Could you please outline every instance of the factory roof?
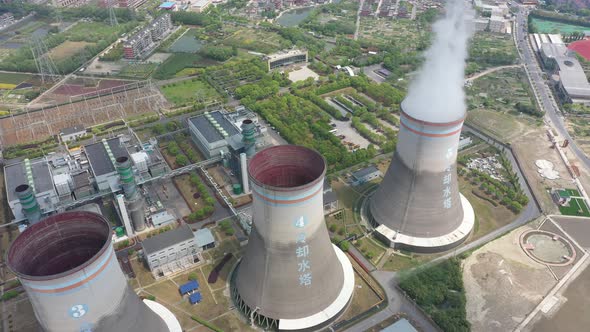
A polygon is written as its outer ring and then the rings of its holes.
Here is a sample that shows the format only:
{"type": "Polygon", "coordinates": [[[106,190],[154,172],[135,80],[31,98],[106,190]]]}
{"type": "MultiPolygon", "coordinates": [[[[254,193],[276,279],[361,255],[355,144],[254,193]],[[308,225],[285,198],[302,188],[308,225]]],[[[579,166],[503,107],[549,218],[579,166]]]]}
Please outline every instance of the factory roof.
{"type": "Polygon", "coordinates": [[[214,236],[213,235],[210,229],[206,228],[203,228],[198,230],[198,231],[194,233],[196,245],[198,247],[203,247],[215,242],[214,236]]]}
{"type": "Polygon", "coordinates": [[[142,242],[142,246],[145,254],[147,256],[160,251],[181,242],[189,240],[194,238],[193,232],[188,225],[184,224],[183,225],[173,230],[162,233],[147,239],[142,242]]]}
{"type": "Polygon", "coordinates": [[[84,148],[93,172],[95,176],[98,176],[110,173],[115,171],[114,161],[116,158],[124,156],[129,157],[129,155],[125,148],[120,143],[119,138],[113,138],[111,139],[84,146],[84,148]],[[113,158],[110,157],[105,146],[104,141],[108,145],[112,153],[113,158]]]}
{"type": "Polygon", "coordinates": [[[565,45],[561,44],[543,43],[541,46],[542,51],[546,57],[554,59],[559,67],[559,74],[562,85],[571,98],[581,97],[584,98],[590,98],[590,85],[581,65],[575,56],[570,55],[565,45]]]}
{"type": "Polygon", "coordinates": [[[376,172],[380,172],[375,166],[372,166],[365,168],[352,173],[352,175],[356,180],[361,179],[371,174],[376,172]]]}
{"type": "Polygon", "coordinates": [[[81,132],[85,132],[86,130],[84,126],[80,125],[75,125],[77,126],[74,126],[62,129],[60,133],[62,135],[69,135],[81,132]]]}
{"type": "Polygon", "coordinates": [[[7,195],[9,201],[17,200],[18,199],[14,191],[16,187],[22,184],[33,184],[36,193],[40,193],[54,189],[52,179],[47,161],[43,158],[33,160],[29,160],[6,166],[4,170],[5,174],[7,195]],[[28,175],[27,168],[31,169],[28,175]]]}
{"type": "Polygon", "coordinates": [[[390,325],[379,331],[382,332],[417,332],[417,331],[407,319],[403,318],[401,318],[401,319],[390,325]]]}
{"type": "Polygon", "coordinates": [[[74,188],[79,188],[90,185],[90,180],[89,175],[87,171],[85,171],[78,174],[76,174],[72,176],[74,184],[74,188]]]}
{"type": "MultiPolygon", "coordinates": [[[[224,139],[221,133],[217,130],[209,119],[207,119],[206,115],[201,115],[194,117],[190,118],[189,120],[197,129],[209,143],[217,142],[224,139]]],[[[240,133],[236,127],[232,123],[226,119],[220,111],[216,111],[208,113],[211,117],[211,119],[219,124],[221,128],[227,132],[229,136],[232,136],[240,133]]]]}
{"type": "Polygon", "coordinates": [[[273,61],[276,60],[286,58],[292,56],[303,55],[307,53],[307,51],[303,50],[296,49],[292,49],[292,50],[278,52],[267,56],[267,60],[273,61]]]}

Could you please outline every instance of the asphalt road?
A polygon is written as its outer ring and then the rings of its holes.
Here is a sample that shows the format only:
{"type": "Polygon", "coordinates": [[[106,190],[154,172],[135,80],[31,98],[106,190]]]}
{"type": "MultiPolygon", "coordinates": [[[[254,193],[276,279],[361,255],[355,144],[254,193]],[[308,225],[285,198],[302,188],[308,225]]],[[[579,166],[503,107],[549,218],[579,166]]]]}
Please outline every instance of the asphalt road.
{"type": "Polygon", "coordinates": [[[542,76],[543,72],[540,67],[535,54],[528,42],[527,23],[528,9],[521,6],[516,19],[515,24],[516,40],[521,59],[527,68],[533,89],[535,90],[541,107],[546,113],[545,119],[547,123],[551,125],[562,138],[570,140],[569,146],[586,169],[590,169],[590,160],[577,145],[568,132],[565,127],[564,120],[560,110],[552,95],[547,83],[542,76]]]}

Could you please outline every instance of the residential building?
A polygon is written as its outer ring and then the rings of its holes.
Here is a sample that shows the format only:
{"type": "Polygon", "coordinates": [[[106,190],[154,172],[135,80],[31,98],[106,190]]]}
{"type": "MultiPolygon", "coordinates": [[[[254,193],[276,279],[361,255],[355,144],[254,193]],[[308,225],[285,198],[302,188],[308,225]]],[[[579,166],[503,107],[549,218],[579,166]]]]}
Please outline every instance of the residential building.
{"type": "Polygon", "coordinates": [[[124,57],[127,59],[142,59],[146,57],[158,46],[160,41],[164,39],[172,32],[173,28],[170,13],[166,13],[151,21],[150,23],[134,34],[129,37],[123,45],[124,53],[124,57]]]}
{"type": "Polygon", "coordinates": [[[151,271],[155,278],[163,277],[176,272],[182,271],[195,265],[201,260],[197,254],[197,249],[195,241],[195,237],[191,229],[188,225],[184,224],[176,229],[165,232],[146,239],[142,243],[143,255],[151,271]]]}
{"type": "Polygon", "coordinates": [[[128,8],[135,9],[147,2],[147,0],[119,0],[118,2],[118,6],[121,8],[128,8]]]}
{"type": "Polygon", "coordinates": [[[10,25],[15,22],[13,14],[9,12],[3,13],[5,14],[0,15],[0,28],[2,28],[10,25]]]}
{"type": "Polygon", "coordinates": [[[88,1],[90,0],[52,0],[52,2],[53,6],[58,7],[79,7],[85,5],[90,2],[88,1]]]}

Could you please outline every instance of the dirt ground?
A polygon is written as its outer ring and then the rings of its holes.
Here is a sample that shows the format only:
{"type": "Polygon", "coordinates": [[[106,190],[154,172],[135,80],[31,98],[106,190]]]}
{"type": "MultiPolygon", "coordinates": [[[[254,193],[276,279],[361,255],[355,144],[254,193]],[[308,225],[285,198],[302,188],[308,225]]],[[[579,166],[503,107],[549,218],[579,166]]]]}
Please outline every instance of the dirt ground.
{"type": "Polygon", "coordinates": [[[545,128],[529,134],[520,138],[512,143],[512,148],[520,162],[524,173],[533,188],[534,194],[539,200],[544,211],[548,213],[558,213],[557,207],[553,202],[548,190],[551,188],[569,188],[573,187],[572,180],[568,172],[560,158],[557,150],[550,148],[551,144],[546,134],[545,128]],[[534,162],[539,159],[544,159],[552,162],[556,171],[559,172],[560,179],[554,180],[549,180],[541,177],[538,172],[538,169],[534,162]]]}
{"type": "Polygon", "coordinates": [[[518,243],[519,236],[522,232],[531,228],[527,226],[523,226],[475,251],[463,263],[463,276],[467,299],[467,316],[472,325],[472,331],[509,331],[515,328],[525,317],[543,298],[546,293],[555,285],[556,281],[545,266],[535,262],[522,251],[518,243]]]}

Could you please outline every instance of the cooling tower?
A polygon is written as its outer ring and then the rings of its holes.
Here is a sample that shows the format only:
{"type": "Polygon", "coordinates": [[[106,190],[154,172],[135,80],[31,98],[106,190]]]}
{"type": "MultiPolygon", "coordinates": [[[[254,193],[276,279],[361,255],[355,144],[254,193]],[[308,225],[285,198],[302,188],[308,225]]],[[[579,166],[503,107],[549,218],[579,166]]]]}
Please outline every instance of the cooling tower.
{"type": "Polygon", "coordinates": [[[145,209],[143,196],[138,192],[132,168],[131,162],[128,157],[124,156],[116,159],[116,167],[120,178],[121,184],[127,204],[127,209],[136,232],[144,230],[146,226],[145,223],[145,209]]]}
{"type": "Polygon", "coordinates": [[[317,329],[327,325],[344,310],[351,297],[354,286],[354,272],[346,255],[331,243],[324,221],[323,208],[323,184],[326,167],[324,159],[315,151],[299,146],[286,145],[270,147],[259,152],[251,159],[248,170],[253,198],[252,218],[253,224],[245,254],[232,276],[232,295],[237,306],[250,320],[265,328],[285,331],[317,329]]]}
{"type": "Polygon", "coordinates": [[[398,141],[392,161],[378,189],[370,199],[369,208],[371,216],[376,223],[383,225],[376,229],[381,236],[388,238],[395,247],[421,252],[435,252],[449,249],[459,244],[469,235],[474,223],[474,212],[467,199],[459,194],[456,167],[457,148],[465,115],[441,121],[432,122],[410,114],[404,109],[405,103],[402,103],[398,141]]]}
{"type": "Polygon", "coordinates": [[[41,210],[32,188],[26,184],[21,184],[15,188],[15,192],[21,204],[22,210],[29,223],[33,224],[39,221],[42,215],[41,210]]]}
{"type": "MultiPolygon", "coordinates": [[[[103,332],[121,331],[134,332],[150,332],[177,331],[173,327],[141,301],[129,286],[116,258],[111,241],[112,233],[108,222],[101,216],[95,213],[75,211],[56,214],[29,227],[17,238],[9,249],[7,263],[10,269],[17,275],[29,297],[36,316],[43,330],[49,332],[78,332],[82,331],[103,332]]],[[[166,320],[171,317],[161,314],[166,320]]]]}

